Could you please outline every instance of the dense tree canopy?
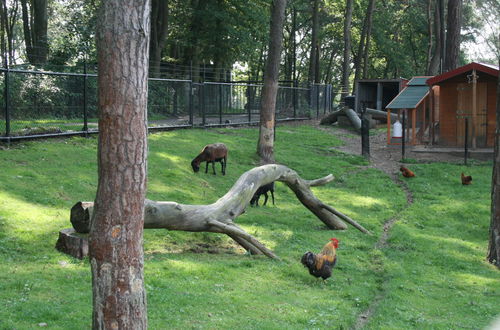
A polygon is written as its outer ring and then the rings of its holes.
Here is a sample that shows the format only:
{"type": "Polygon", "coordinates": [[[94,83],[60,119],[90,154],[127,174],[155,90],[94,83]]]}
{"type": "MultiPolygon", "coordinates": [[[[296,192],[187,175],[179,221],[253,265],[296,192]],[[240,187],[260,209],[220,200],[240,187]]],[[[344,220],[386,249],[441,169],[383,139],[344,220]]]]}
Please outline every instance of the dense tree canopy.
{"type": "MultiPolygon", "coordinates": [[[[190,1],[168,0],[161,2],[153,1],[152,29],[153,33],[150,75],[172,78],[191,78],[195,80],[237,80],[262,81],[268,44],[270,0],[244,1],[240,0],[190,1]]],[[[350,25],[349,73],[351,88],[354,76],[372,78],[409,77],[442,70],[445,40],[439,40],[442,34],[446,40],[446,17],[450,0],[377,0],[352,0],[352,21],[350,25]],[[369,4],[373,5],[371,20],[367,20],[369,4]]],[[[1,0],[2,56],[9,54],[9,64],[14,66],[28,63],[70,67],[85,61],[92,63],[97,61],[94,40],[98,0],[59,0],[45,1],[1,0]],[[46,15],[38,15],[38,25],[30,24],[23,15],[23,7],[33,14],[36,4],[47,4],[46,15]],[[34,48],[33,42],[38,42],[47,25],[47,49],[34,48]],[[33,48],[43,53],[33,54],[33,48]],[[42,61],[34,61],[34,56],[42,61]]],[[[344,31],[346,0],[322,0],[318,1],[292,0],[287,3],[283,33],[283,49],[281,58],[280,81],[297,80],[303,82],[329,83],[341,89],[344,63],[344,31]]],[[[497,36],[491,28],[497,16],[493,15],[499,2],[487,0],[475,1],[463,0],[460,42],[462,46],[456,60],[459,65],[471,60],[488,61],[495,64],[499,55],[497,36]],[[488,52],[479,58],[467,58],[463,42],[474,42],[475,38],[482,40],[488,52]]]]}

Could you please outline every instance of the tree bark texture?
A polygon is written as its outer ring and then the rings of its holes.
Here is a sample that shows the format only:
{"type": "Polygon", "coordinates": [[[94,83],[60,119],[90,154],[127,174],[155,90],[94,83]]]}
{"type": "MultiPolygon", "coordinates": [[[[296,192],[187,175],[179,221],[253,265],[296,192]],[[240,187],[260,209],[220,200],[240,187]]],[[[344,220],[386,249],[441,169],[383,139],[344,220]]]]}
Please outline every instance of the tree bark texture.
{"type": "Polygon", "coordinates": [[[317,79],[316,75],[317,57],[318,48],[319,18],[319,0],[312,0],[312,20],[311,41],[310,58],[309,65],[308,80],[310,84],[315,83],[317,79]]]}
{"type": "Polygon", "coordinates": [[[461,39],[460,30],[461,32],[462,12],[462,0],[448,0],[447,22],[446,41],[446,46],[444,66],[444,72],[450,71],[458,67],[458,63],[461,39]]]}
{"type": "Polygon", "coordinates": [[[350,75],[351,55],[351,27],[353,8],[353,0],[346,0],[346,8],[344,22],[344,46],[343,55],[342,78],[342,92],[341,94],[342,102],[344,97],[348,95],[350,88],[349,79],[350,75]]]}
{"type": "MultiPolygon", "coordinates": [[[[364,52],[365,40],[366,37],[368,24],[367,25],[368,19],[368,12],[369,6],[368,4],[367,10],[367,14],[366,14],[363,22],[363,26],[358,46],[358,50],[356,55],[355,53],[354,70],[355,74],[354,81],[358,80],[361,76],[362,69],[361,68],[362,60],[364,52]]],[[[354,82],[353,87],[352,94],[356,94],[356,85],[354,82]]]]}
{"type": "Polygon", "coordinates": [[[270,38],[267,62],[264,77],[264,83],[262,91],[259,131],[259,138],[257,146],[257,152],[261,159],[261,163],[274,163],[274,133],[275,113],[276,101],[278,86],[280,59],[283,35],[282,35],[285,12],[286,0],[273,0],[271,8],[270,38]]]}
{"type": "Polygon", "coordinates": [[[23,25],[24,36],[27,56],[30,63],[33,64],[42,64],[47,61],[48,53],[48,40],[47,33],[48,21],[47,0],[33,0],[29,1],[30,6],[28,6],[28,0],[21,0],[23,25]]]}
{"type": "Polygon", "coordinates": [[[5,56],[3,63],[5,67],[9,64],[15,64],[14,47],[14,39],[15,35],[14,30],[18,17],[18,11],[19,7],[18,2],[14,3],[12,8],[8,8],[6,0],[2,0],[0,7],[2,25],[1,27],[4,32],[2,35],[2,56],[5,56]]]}
{"type": "Polygon", "coordinates": [[[152,0],[151,19],[151,27],[150,50],[150,68],[153,76],[159,78],[160,75],[162,52],[166,44],[168,28],[169,10],[169,0],[152,0]]]}
{"type": "Polygon", "coordinates": [[[150,1],[118,0],[108,0],[102,2],[96,36],[98,55],[98,78],[99,98],[98,185],[90,231],[89,246],[93,293],[93,329],[147,329],[146,297],[143,273],[143,229],[147,171],[147,124],[146,119],[150,24],[150,1]]]}
{"type": "MultiPolygon", "coordinates": [[[[434,41],[433,52],[431,49],[431,57],[429,61],[427,71],[427,75],[435,75],[439,74],[442,55],[442,48],[441,31],[445,25],[441,22],[440,9],[440,4],[438,0],[434,6],[433,19],[432,23],[432,17],[430,17],[429,28],[429,32],[434,34],[435,43],[434,41]]],[[[429,42],[431,48],[432,46],[432,37],[433,36],[429,35],[429,42]]]]}
{"type": "MultiPolygon", "coordinates": [[[[227,193],[213,204],[205,205],[189,205],[172,202],[165,202],[146,200],[145,205],[144,228],[162,228],[170,230],[178,230],[196,232],[211,232],[227,234],[246,249],[257,254],[261,253],[272,258],[278,257],[252,236],[235,224],[234,219],[244,212],[256,190],[263,185],[276,181],[282,181],[294,192],[301,203],[313,213],[330,229],[347,229],[346,225],[342,220],[346,221],[362,232],[369,234],[369,231],[352,219],[330,206],[325,204],[314,195],[310,187],[323,185],[333,180],[332,174],[316,180],[304,180],[294,171],[283,165],[267,164],[253,169],[244,173],[227,193]]],[[[86,233],[85,227],[95,211],[92,203],[78,202],[71,210],[71,222],[76,230],[75,223],[79,223],[79,233],[86,233]]]]}
{"type": "Polygon", "coordinates": [[[369,5],[367,11],[367,22],[366,39],[366,43],[363,52],[363,79],[366,79],[368,75],[368,65],[369,51],[371,35],[372,27],[373,23],[373,14],[375,10],[375,0],[370,0],[369,5]]]}
{"type": "Polygon", "coordinates": [[[496,121],[495,141],[494,152],[494,162],[492,178],[492,190],[491,197],[492,201],[491,206],[491,220],[489,232],[489,243],[487,259],[489,262],[495,265],[500,269],[500,79],[498,79],[497,92],[496,121]]]}

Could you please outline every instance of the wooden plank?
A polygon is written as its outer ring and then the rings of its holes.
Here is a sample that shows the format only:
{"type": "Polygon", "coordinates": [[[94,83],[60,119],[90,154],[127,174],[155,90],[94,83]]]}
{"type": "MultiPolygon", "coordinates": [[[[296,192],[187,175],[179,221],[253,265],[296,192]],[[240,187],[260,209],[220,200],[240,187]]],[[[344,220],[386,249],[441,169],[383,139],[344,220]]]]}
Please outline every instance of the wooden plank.
{"type": "Polygon", "coordinates": [[[389,109],[387,109],[387,143],[388,145],[391,144],[391,110],[389,109]]]}

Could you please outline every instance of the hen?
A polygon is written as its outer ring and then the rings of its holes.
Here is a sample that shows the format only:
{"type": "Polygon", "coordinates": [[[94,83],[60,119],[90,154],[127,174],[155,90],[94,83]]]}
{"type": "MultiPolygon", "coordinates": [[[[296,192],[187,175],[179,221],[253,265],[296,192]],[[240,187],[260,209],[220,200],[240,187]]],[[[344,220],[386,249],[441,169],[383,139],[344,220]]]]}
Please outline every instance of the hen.
{"type": "Polygon", "coordinates": [[[470,185],[472,182],[472,177],[470,176],[465,176],[464,173],[461,173],[461,178],[463,186],[464,185],[470,185]]]}
{"type": "Polygon", "coordinates": [[[335,265],[337,261],[336,248],[337,250],[339,241],[335,238],[331,238],[329,242],[325,245],[319,254],[315,254],[311,252],[307,252],[302,256],[301,261],[302,264],[309,269],[309,273],[314,276],[319,278],[320,277],[324,280],[328,279],[332,273],[332,269],[335,265]]]}
{"type": "Polygon", "coordinates": [[[407,168],[403,166],[401,166],[400,168],[400,172],[401,171],[403,176],[408,178],[412,177],[416,177],[415,176],[414,172],[407,168]]]}

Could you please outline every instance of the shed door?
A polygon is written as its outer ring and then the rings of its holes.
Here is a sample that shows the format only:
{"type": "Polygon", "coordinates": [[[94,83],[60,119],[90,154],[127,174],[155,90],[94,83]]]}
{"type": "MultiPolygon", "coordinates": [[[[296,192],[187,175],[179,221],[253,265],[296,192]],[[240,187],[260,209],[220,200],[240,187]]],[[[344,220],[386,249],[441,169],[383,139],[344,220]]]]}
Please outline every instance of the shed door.
{"type": "MultiPolygon", "coordinates": [[[[465,83],[461,83],[457,85],[457,108],[456,112],[457,116],[457,145],[462,146],[465,140],[465,118],[468,118],[469,125],[468,138],[469,145],[471,145],[472,137],[472,92],[473,84],[465,83]]],[[[476,139],[477,147],[486,147],[487,139],[487,83],[477,83],[476,108],[476,139]]]]}

